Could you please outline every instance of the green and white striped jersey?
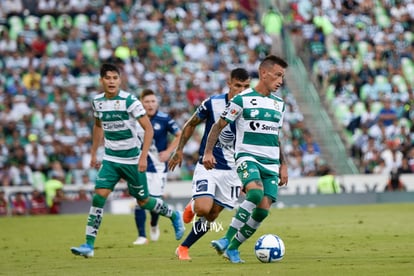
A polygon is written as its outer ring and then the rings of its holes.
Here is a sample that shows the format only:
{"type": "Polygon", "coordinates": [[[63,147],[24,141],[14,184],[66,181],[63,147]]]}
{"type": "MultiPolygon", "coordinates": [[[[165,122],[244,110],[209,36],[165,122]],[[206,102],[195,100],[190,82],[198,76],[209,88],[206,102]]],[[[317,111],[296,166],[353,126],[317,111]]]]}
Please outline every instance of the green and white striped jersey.
{"type": "Polygon", "coordinates": [[[236,96],[231,100],[225,110],[222,114],[222,118],[229,123],[235,123],[236,131],[235,156],[237,164],[247,160],[253,161],[265,165],[280,165],[279,131],[281,131],[285,110],[285,102],[279,97],[272,94],[266,97],[262,95],[252,88],[249,88],[236,96]]]}
{"type": "Polygon", "coordinates": [[[117,96],[111,99],[105,98],[104,93],[95,96],[92,102],[92,106],[94,113],[94,117],[101,120],[104,134],[104,143],[105,151],[103,159],[114,162],[126,164],[137,164],[140,151],[138,146],[137,129],[137,119],[146,113],[142,104],[137,98],[137,97],[125,91],[120,90],[117,96]]]}

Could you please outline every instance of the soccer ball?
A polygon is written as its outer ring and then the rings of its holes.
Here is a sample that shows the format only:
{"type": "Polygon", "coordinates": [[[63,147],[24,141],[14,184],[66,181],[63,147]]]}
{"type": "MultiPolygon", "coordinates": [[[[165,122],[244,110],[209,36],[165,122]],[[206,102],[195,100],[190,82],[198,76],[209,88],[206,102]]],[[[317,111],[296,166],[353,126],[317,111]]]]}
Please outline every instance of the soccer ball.
{"type": "Polygon", "coordinates": [[[285,247],[284,243],[280,237],[276,235],[272,234],[265,234],[258,239],[255,245],[254,251],[256,256],[258,260],[264,263],[278,262],[284,257],[285,251],[285,247]]]}

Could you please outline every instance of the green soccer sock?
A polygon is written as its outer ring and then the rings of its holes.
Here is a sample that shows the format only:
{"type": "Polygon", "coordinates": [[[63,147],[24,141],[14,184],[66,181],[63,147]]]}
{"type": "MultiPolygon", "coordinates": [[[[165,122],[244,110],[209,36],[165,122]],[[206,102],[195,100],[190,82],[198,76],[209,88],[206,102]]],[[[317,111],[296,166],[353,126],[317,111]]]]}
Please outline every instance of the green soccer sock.
{"type": "Polygon", "coordinates": [[[251,214],[251,213],[256,206],[255,204],[249,201],[245,200],[239,207],[235,215],[232,219],[230,226],[226,233],[225,237],[230,241],[231,241],[237,232],[246,222],[249,218],[251,214]]]}
{"type": "Polygon", "coordinates": [[[175,218],[175,213],[162,199],[158,198],[150,197],[147,203],[141,206],[142,208],[159,214],[163,216],[171,218],[173,221],[175,218]]]}
{"type": "Polygon", "coordinates": [[[235,215],[232,220],[228,230],[225,236],[229,241],[231,241],[239,229],[247,222],[251,215],[253,211],[263,198],[263,190],[257,189],[253,189],[248,191],[246,195],[246,199],[241,203],[235,215]]]}
{"type": "Polygon", "coordinates": [[[96,193],[93,197],[92,201],[92,205],[90,209],[86,228],[86,243],[91,246],[94,247],[95,240],[102,220],[104,210],[103,208],[105,204],[106,200],[106,198],[101,196],[97,194],[96,193]]]}
{"type": "Polygon", "coordinates": [[[254,234],[259,227],[261,223],[268,215],[269,211],[265,209],[260,208],[256,208],[253,212],[251,216],[248,220],[239,230],[231,241],[228,247],[228,249],[236,249],[244,242],[254,234]]]}

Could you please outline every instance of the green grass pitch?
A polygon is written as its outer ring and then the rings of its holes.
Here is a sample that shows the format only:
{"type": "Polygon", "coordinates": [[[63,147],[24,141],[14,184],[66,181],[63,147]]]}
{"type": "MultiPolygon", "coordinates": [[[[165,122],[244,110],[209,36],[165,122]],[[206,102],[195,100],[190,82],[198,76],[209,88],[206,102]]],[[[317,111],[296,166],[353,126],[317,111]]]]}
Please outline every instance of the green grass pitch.
{"type": "MultiPolygon", "coordinates": [[[[223,235],[220,224],[226,229],[233,213],[232,211],[224,211],[218,219],[215,231],[211,231],[190,249],[192,260],[188,262],[178,261],[173,253],[179,242],[175,241],[170,221],[160,217],[161,236],[159,241],[143,246],[132,246],[136,233],[133,215],[105,215],[96,243],[95,257],[88,259],[72,255],[69,248],[83,243],[85,229],[86,215],[73,215],[0,218],[0,275],[325,275],[414,275],[414,204],[379,204],[331,207],[272,209],[270,215],[251,239],[240,247],[241,257],[247,262],[243,264],[232,264],[227,262],[210,247],[210,241],[223,235]],[[286,254],[283,260],[277,263],[263,264],[256,259],[253,252],[254,243],[258,237],[266,233],[278,234],[286,244],[286,254]]],[[[188,224],[186,233],[192,227],[188,224]]]]}

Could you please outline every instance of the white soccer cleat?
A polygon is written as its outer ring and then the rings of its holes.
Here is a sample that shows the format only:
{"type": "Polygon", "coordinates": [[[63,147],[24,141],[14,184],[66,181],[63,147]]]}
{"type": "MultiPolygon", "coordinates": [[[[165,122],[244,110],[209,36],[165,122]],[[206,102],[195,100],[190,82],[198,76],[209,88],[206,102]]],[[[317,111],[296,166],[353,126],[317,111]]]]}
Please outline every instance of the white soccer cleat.
{"type": "Polygon", "coordinates": [[[141,237],[139,237],[132,243],[135,245],[143,245],[148,244],[148,239],[145,237],[139,236],[141,237]]]}
{"type": "Polygon", "coordinates": [[[160,231],[158,225],[156,226],[151,227],[150,233],[150,237],[151,241],[158,241],[160,236],[160,231]]]}

